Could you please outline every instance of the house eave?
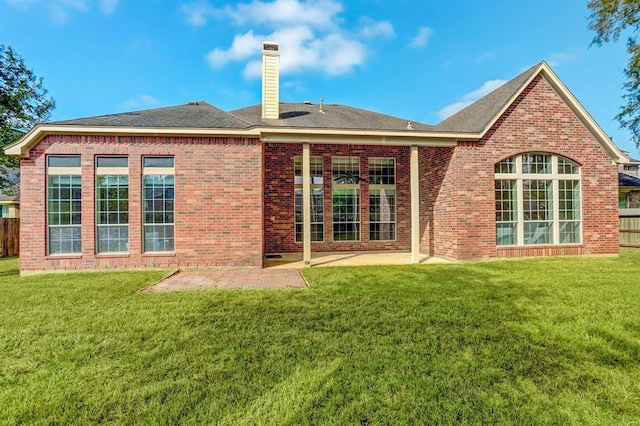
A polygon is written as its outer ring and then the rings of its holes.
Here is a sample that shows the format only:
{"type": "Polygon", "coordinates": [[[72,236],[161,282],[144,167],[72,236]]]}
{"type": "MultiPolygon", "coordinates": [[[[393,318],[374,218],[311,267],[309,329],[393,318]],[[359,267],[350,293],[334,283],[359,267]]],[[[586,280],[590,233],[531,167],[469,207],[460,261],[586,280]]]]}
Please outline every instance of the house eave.
{"type": "Polygon", "coordinates": [[[32,129],[19,140],[5,148],[5,154],[20,157],[28,157],[30,149],[48,135],[108,135],[131,136],[192,136],[251,137],[259,137],[260,133],[258,129],[227,129],[205,128],[183,128],[159,127],[82,126],[56,125],[40,124],[32,129]]]}
{"type": "Polygon", "coordinates": [[[83,126],[40,124],[33,128],[19,140],[5,148],[5,154],[23,158],[28,157],[30,149],[48,135],[107,135],[130,136],[191,136],[254,137],[259,138],[264,142],[299,143],[303,142],[333,144],[357,144],[407,146],[411,145],[430,146],[455,146],[459,140],[477,140],[479,135],[475,134],[434,132],[424,131],[390,131],[368,130],[320,129],[286,128],[256,127],[249,129],[184,128],[160,127],[83,126]]]}
{"type": "Polygon", "coordinates": [[[413,145],[451,147],[457,145],[458,140],[476,139],[475,135],[439,133],[426,131],[385,131],[363,130],[321,129],[305,129],[287,128],[283,129],[261,128],[261,138],[262,142],[293,143],[338,144],[357,144],[376,145],[409,146],[413,145]]]}

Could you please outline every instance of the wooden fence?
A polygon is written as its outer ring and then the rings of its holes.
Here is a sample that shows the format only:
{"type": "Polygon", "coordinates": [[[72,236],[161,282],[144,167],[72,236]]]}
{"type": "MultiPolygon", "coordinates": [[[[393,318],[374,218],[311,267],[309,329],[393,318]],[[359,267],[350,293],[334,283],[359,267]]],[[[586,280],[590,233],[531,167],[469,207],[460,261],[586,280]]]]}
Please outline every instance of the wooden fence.
{"type": "Polygon", "coordinates": [[[623,247],[640,248],[640,209],[621,209],[619,218],[620,224],[620,246],[623,247]]]}
{"type": "Polygon", "coordinates": [[[19,218],[0,218],[0,257],[15,256],[19,255],[19,218]]]}

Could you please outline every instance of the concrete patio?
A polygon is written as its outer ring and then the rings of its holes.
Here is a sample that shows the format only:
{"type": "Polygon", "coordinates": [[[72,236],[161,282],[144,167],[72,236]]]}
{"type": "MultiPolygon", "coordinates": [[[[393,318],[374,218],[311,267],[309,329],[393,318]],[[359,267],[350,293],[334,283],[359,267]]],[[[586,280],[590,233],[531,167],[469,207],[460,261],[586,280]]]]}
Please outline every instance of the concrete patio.
{"type": "MultiPolygon", "coordinates": [[[[268,256],[265,268],[205,268],[180,270],[144,291],[151,292],[201,290],[210,289],[267,289],[306,288],[307,284],[300,270],[303,268],[302,252],[294,254],[283,254],[276,257],[268,256]]],[[[407,251],[387,251],[385,252],[359,252],[313,253],[311,267],[386,265],[395,265],[410,264],[411,253],[407,251]]],[[[452,261],[436,257],[421,255],[419,263],[452,263],[452,261]]]]}
{"type": "MultiPolygon", "coordinates": [[[[411,264],[411,251],[381,251],[379,252],[336,252],[324,253],[322,252],[312,253],[311,260],[311,267],[344,266],[389,265],[396,265],[411,264]]],[[[300,269],[304,267],[302,253],[286,253],[288,254],[268,255],[266,261],[265,269],[271,269],[294,268],[300,269]]],[[[453,263],[454,261],[439,257],[420,254],[419,261],[420,264],[444,263],[453,263]]]]}

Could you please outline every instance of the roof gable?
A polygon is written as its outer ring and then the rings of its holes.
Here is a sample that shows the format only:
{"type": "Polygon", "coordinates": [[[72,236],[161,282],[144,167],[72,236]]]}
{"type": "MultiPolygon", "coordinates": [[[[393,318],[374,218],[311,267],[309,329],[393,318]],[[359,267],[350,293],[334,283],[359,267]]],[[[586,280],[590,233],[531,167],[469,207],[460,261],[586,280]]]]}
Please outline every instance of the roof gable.
{"type": "Polygon", "coordinates": [[[626,163],[628,160],[622,152],[613,142],[553,71],[547,63],[543,61],[452,116],[435,126],[433,130],[438,132],[453,133],[467,133],[472,137],[482,138],[528,86],[538,75],[542,76],[563,101],[573,112],[580,121],[596,139],[614,162],[619,163],[626,163]]]}
{"type": "Polygon", "coordinates": [[[444,132],[482,133],[494,120],[500,113],[504,109],[509,106],[521,91],[536,75],[540,64],[538,64],[519,75],[473,103],[434,126],[434,130],[444,132]]]}

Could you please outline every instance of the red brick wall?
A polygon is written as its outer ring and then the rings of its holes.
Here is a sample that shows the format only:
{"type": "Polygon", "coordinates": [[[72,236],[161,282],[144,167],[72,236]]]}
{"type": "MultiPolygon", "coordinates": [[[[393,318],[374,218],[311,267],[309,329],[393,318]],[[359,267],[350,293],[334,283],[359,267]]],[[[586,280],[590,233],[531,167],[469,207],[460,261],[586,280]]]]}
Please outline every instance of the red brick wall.
{"type": "Polygon", "coordinates": [[[54,270],[248,265],[262,267],[263,256],[262,217],[262,149],[259,139],[223,138],[80,136],[51,135],[42,140],[21,163],[21,268],[24,272],[54,270]],[[82,159],[82,253],[78,256],[47,256],[46,240],[46,175],[45,158],[47,154],[80,154],[82,159]],[[95,155],[126,154],[129,158],[129,213],[130,253],[121,255],[96,255],[95,232],[95,155]],[[171,155],[175,157],[175,254],[142,254],[142,234],[141,167],[143,155],[171,155]]]}
{"type": "Polygon", "coordinates": [[[432,148],[421,150],[422,181],[431,186],[422,188],[424,199],[422,250],[431,253],[459,259],[469,259],[556,254],[594,254],[619,253],[617,190],[617,168],[597,141],[545,80],[538,75],[480,141],[476,142],[460,142],[454,150],[432,148]],[[496,162],[516,154],[534,151],[551,153],[567,157],[582,166],[583,232],[583,244],[576,246],[497,248],[495,244],[494,166],[496,162]],[[429,196],[430,187],[434,186],[435,195],[429,196]]]}
{"type": "MultiPolygon", "coordinates": [[[[325,201],[324,242],[312,242],[312,251],[317,252],[344,251],[366,251],[410,249],[410,171],[408,147],[392,147],[352,145],[350,152],[348,146],[336,145],[310,145],[310,156],[324,156],[324,193],[325,201]],[[361,205],[361,242],[333,242],[331,214],[332,210],[331,160],[332,156],[348,156],[360,158],[360,172],[363,177],[368,176],[368,157],[390,157],[396,159],[396,194],[397,216],[396,241],[369,241],[369,188],[367,183],[363,182],[360,187],[361,205]]],[[[266,143],[265,148],[265,190],[264,195],[265,249],[266,253],[289,253],[302,251],[302,243],[295,243],[294,212],[294,156],[302,156],[302,144],[288,144],[266,143]]]]}

